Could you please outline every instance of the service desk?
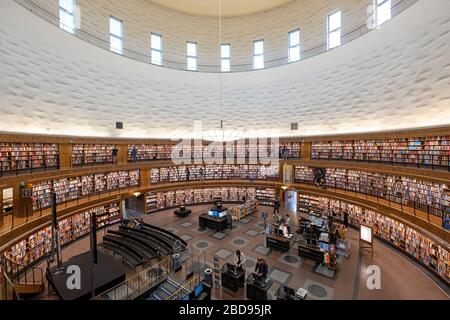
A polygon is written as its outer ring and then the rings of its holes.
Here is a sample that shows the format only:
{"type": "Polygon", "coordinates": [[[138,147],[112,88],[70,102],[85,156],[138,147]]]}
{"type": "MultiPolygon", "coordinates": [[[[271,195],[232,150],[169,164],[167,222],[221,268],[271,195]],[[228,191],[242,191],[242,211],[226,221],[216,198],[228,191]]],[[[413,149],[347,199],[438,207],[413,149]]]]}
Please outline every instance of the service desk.
{"type": "Polygon", "coordinates": [[[256,300],[268,300],[268,296],[267,293],[273,283],[273,281],[271,280],[263,286],[259,283],[252,280],[251,279],[248,283],[247,281],[246,290],[246,295],[247,299],[256,300]]]}
{"type": "Polygon", "coordinates": [[[190,209],[186,209],[182,210],[180,209],[178,209],[174,211],[174,214],[179,217],[185,217],[191,214],[192,211],[190,209]]]}
{"type": "Polygon", "coordinates": [[[232,271],[231,266],[231,265],[227,263],[223,268],[221,275],[222,286],[227,289],[232,290],[230,291],[236,292],[240,289],[240,284],[245,282],[245,270],[240,270],[232,271]]]}
{"type": "Polygon", "coordinates": [[[290,246],[291,240],[293,238],[288,238],[283,236],[279,236],[272,233],[268,235],[267,236],[267,246],[274,249],[282,251],[282,252],[286,252],[290,250],[290,246]]]}
{"type": "Polygon", "coordinates": [[[321,264],[324,260],[324,252],[322,251],[318,248],[313,247],[306,244],[298,244],[298,253],[299,257],[302,257],[310,259],[315,261],[321,264]]]}
{"type": "Polygon", "coordinates": [[[199,216],[199,227],[206,227],[217,230],[217,231],[221,231],[227,228],[228,227],[227,220],[226,216],[221,218],[215,218],[208,215],[208,213],[204,213],[199,216]]]}

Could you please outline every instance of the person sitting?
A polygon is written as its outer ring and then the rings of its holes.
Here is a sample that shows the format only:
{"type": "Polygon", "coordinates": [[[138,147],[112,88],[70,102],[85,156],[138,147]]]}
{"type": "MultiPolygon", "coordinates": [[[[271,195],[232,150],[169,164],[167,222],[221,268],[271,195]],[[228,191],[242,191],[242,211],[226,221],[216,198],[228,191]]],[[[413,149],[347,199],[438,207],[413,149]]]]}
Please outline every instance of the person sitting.
{"type": "Polygon", "coordinates": [[[266,279],[268,271],[268,266],[264,259],[262,258],[258,258],[258,260],[255,266],[254,273],[253,271],[253,276],[256,281],[261,281],[266,279]]]}

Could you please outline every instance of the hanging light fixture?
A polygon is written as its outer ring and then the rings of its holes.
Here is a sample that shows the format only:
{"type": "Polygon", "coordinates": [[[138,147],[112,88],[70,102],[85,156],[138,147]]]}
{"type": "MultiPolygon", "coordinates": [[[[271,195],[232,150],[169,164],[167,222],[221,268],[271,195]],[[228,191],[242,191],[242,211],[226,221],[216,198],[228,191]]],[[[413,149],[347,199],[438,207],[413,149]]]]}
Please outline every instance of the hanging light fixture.
{"type": "MultiPolygon", "coordinates": [[[[201,130],[201,136],[203,140],[218,142],[234,141],[240,139],[244,137],[244,132],[240,130],[232,129],[223,129],[223,120],[220,120],[220,129],[201,130]]],[[[222,44],[222,0],[218,0],[219,8],[219,49],[222,44]]],[[[224,103],[223,102],[223,76],[221,71],[219,78],[219,90],[220,108],[222,112],[224,103]]]]}

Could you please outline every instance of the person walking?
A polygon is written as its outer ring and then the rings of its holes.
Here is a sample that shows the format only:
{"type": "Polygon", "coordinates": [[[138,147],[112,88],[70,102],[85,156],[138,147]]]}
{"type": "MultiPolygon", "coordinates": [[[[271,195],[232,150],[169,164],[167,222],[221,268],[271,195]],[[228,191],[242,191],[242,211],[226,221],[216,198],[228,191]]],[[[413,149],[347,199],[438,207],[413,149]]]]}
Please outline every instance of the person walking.
{"type": "Polygon", "coordinates": [[[344,221],[344,226],[348,229],[349,222],[348,219],[348,212],[346,211],[344,212],[343,223],[344,221]]]}
{"type": "Polygon", "coordinates": [[[231,212],[229,211],[228,211],[227,215],[226,219],[227,217],[227,225],[229,230],[232,230],[233,227],[232,224],[233,221],[231,212]]]}

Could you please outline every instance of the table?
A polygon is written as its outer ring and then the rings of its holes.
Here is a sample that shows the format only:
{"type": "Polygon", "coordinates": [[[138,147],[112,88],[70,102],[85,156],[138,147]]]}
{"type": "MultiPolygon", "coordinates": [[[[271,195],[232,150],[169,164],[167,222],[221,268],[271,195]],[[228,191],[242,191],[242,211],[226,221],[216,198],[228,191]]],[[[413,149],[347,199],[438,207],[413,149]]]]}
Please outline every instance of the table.
{"type": "Polygon", "coordinates": [[[240,287],[240,283],[244,283],[245,281],[245,270],[236,270],[236,272],[233,272],[231,268],[231,264],[227,263],[224,267],[225,270],[222,270],[221,276],[222,286],[234,292],[238,291],[240,287]]]}
{"type": "Polygon", "coordinates": [[[324,260],[324,252],[319,249],[320,248],[315,248],[308,245],[302,244],[298,244],[298,256],[306,258],[311,259],[321,264],[324,260]]]}
{"type": "Polygon", "coordinates": [[[191,214],[192,211],[190,209],[186,209],[182,210],[180,209],[178,209],[174,211],[174,214],[178,216],[179,217],[185,217],[191,214]]]}
{"type": "Polygon", "coordinates": [[[221,218],[214,218],[208,215],[208,213],[204,213],[199,216],[199,227],[207,227],[212,229],[216,229],[217,231],[221,231],[227,228],[228,226],[226,216],[221,218]]]}
{"type": "Polygon", "coordinates": [[[265,284],[265,287],[262,287],[259,283],[252,280],[248,282],[247,281],[246,290],[246,296],[248,299],[257,300],[268,300],[268,298],[267,293],[271,286],[272,286],[273,282],[272,280],[269,280],[269,282],[265,284]]]}
{"type": "Polygon", "coordinates": [[[290,250],[290,246],[291,238],[287,238],[283,236],[278,236],[272,233],[267,236],[267,247],[286,252],[290,250]]]}

